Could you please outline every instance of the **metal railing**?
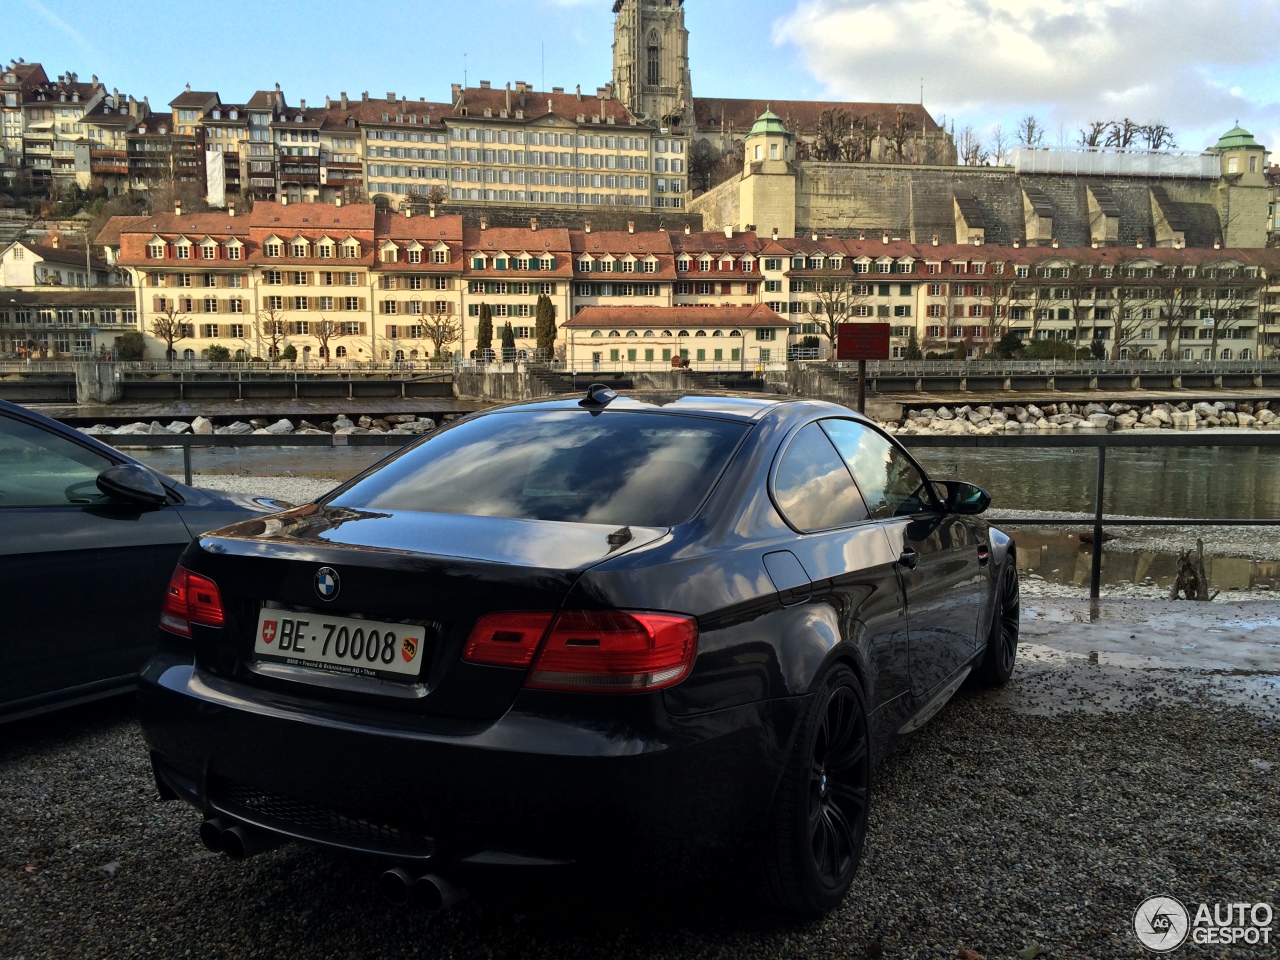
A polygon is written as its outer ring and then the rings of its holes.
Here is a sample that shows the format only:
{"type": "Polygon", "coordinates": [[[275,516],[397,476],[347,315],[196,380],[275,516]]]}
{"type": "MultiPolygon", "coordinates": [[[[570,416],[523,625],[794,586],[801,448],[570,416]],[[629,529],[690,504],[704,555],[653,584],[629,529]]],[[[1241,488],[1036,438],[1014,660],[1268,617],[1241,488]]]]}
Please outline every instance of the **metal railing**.
{"type": "MultiPolygon", "coordinates": [[[[867,361],[868,376],[991,376],[1046,375],[1179,375],[1192,374],[1207,375],[1280,373],[1280,359],[1223,361],[1165,360],[1070,361],[1048,359],[1044,360],[968,360],[964,361],[920,360],[867,361]]],[[[857,372],[857,361],[821,362],[822,367],[845,372],[857,372]]]]}
{"type": "MultiPolygon", "coordinates": [[[[898,438],[907,447],[1095,448],[1096,462],[1092,551],[1090,573],[1090,600],[1099,599],[1104,533],[1106,526],[1187,527],[1214,526],[1280,526],[1280,518],[1214,518],[1192,517],[1157,518],[1111,517],[1106,514],[1104,507],[1106,484],[1106,453],[1109,448],[1230,447],[1259,447],[1280,448],[1280,432],[1262,433],[1243,431],[1238,434],[1214,434],[1197,443],[1186,436],[1158,433],[1135,435],[1100,434],[1095,436],[1065,434],[1042,436],[1015,435],[986,437],[963,435],[907,435],[898,438]]],[[[987,519],[994,525],[1054,526],[1079,525],[1082,521],[1078,517],[1051,515],[1046,517],[1024,518],[995,516],[987,519]]]]}

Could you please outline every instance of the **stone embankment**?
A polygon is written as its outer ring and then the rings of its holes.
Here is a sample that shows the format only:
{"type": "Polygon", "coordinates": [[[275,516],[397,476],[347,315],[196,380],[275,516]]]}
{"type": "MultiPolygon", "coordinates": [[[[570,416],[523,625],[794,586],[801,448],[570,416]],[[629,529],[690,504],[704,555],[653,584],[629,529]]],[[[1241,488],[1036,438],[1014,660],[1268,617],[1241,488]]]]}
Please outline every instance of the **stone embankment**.
{"type": "Polygon", "coordinates": [[[237,421],[225,426],[215,426],[209,419],[199,416],[190,421],[177,420],[165,425],[156,420],[149,423],[140,421],[116,427],[100,423],[83,429],[88,435],[181,435],[185,434],[204,435],[319,435],[323,434],[342,435],[376,433],[414,435],[422,435],[436,428],[437,424],[433,419],[420,417],[414,414],[394,414],[378,419],[362,416],[354,421],[340,414],[331,421],[326,420],[316,424],[303,419],[296,422],[283,418],[276,420],[257,418],[246,421],[237,421]]]}
{"type": "Polygon", "coordinates": [[[1103,431],[1220,428],[1280,430],[1280,401],[1236,401],[1131,404],[1115,402],[1109,404],[1064,402],[1044,404],[938,406],[906,411],[902,419],[884,424],[890,432],[901,434],[949,434],[994,435],[1019,432],[1080,430],[1103,431]]]}

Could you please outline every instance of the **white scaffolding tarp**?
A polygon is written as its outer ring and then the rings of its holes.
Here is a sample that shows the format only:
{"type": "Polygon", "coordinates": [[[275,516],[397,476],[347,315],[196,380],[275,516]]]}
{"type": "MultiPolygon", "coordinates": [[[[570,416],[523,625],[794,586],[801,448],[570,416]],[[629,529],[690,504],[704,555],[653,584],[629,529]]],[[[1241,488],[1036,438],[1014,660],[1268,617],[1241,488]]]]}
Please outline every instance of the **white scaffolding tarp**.
{"type": "Polygon", "coordinates": [[[225,206],[226,199],[224,154],[219,151],[207,149],[205,162],[207,189],[206,201],[211,206],[220,208],[225,206]]]}
{"type": "Polygon", "coordinates": [[[1123,152],[1096,150],[1063,150],[1016,148],[1012,152],[1012,165],[1018,173],[1041,173],[1092,176],[1130,176],[1216,179],[1221,175],[1221,160],[1216,154],[1181,154],[1158,152],[1123,152]]]}

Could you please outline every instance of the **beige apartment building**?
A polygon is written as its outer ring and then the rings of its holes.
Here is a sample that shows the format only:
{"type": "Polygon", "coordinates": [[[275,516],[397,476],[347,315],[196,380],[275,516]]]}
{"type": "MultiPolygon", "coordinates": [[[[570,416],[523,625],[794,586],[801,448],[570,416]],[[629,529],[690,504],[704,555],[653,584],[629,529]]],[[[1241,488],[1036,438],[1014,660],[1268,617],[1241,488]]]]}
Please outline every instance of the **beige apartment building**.
{"type": "Polygon", "coordinates": [[[1024,340],[1059,340],[1118,359],[1250,360],[1280,350],[1280,251],[1118,246],[1075,248],[909,243],[888,238],[762,237],[750,232],[601,231],[539,227],[536,217],[524,228],[463,227],[460,215],[378,213],[373,205],[261,202],[246,216],[218,213],[117,219],[99,239],[118,253],[136,288],[139,325],[145,331],[171,308],[189,325],[178,355],[200,359],[215,342],[248,356],[267,356],[293,344],[301,359],[372,361],[425,359],[434,353],[433,324],[447,328],[440,345],[454,356],[473,357],[481,307],[487,304],[493,317],[493,350],[506,323],[515,331],[518,359],[534,358],[534,321],[539,295],[551,299],[560,329],[556,351],[568,361],[570,320],[585,311],[669,309],[688,316],[687,324],[641,327],[597,324],[574,335],[574,358],[624,363],[664,362],[663,349],[687,350],[692,363],[721,364],[828,358],[830,322],[888,322],[893,356],[905,357],[913,335],[922,352],[979,358],[1009,331],[1024,340]],[[729,327],[698,319],[702,312],[759,306],[786,322],[739,344],[693,344],[699,329],[729,337],[729,327]],[[689,329],[690,344],[606,343],[610,340],[657,340],[689,329]],[[281,325],[279,337],[265,336],[264,319],[281,325]]]}

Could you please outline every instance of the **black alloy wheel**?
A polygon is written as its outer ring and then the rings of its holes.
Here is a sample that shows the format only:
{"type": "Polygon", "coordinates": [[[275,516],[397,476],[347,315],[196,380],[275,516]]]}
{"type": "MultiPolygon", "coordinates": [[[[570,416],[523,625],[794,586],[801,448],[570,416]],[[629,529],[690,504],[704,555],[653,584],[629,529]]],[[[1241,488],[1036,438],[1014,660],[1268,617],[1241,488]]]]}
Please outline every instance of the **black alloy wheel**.
{"type": "Polygon", "coordinates": [[[779,791],[766,864],[766,897],[777,906],[787,910],[812,915],[821,915],[841,903],[857,871],[865,837],[871,781],[871,748],[863,693],[853,672],[845,665],[836,665],[823,678],[805,719],[779,791]]]}
{"type": "Polygon", "coordinates": [[[1020,631],[1020,583],[1015,558],[1011,555],[1006,561],[995,591],[993,615],[985,654],[978,671],[979,677],[989,685],[1001,685],[1008,681],[1015,667],[1020,631]]]}

